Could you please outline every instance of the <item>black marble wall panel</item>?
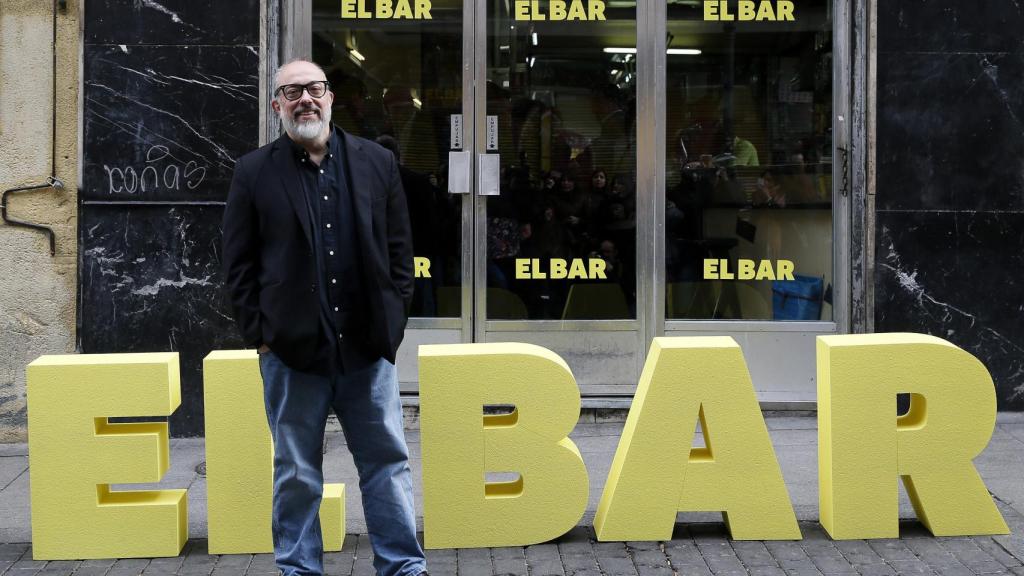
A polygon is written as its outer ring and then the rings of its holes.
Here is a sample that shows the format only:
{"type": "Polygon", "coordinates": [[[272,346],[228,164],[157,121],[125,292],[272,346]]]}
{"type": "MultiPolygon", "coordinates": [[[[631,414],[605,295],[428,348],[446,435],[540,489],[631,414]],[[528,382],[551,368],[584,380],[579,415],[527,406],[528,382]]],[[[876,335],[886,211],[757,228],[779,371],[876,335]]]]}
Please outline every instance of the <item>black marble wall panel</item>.
{"type": "Polygon", "coordinates": [[[1024,54],[883,53],[879,55],[878,90],[878,208],[882,210],[1024,210],[1024,54]]]}
{"type": "Polygon", "coordinates": [[[85,41],[90,44],[161,45],[205,44],[210,45],[257,45],[260,26],[260,0],[88,0],[86,6],[85,41]]]}
{"type": "Polygon", "coordinates": [[[938,335],[971,352],[986,365],[996,384],[1000,410],[1024,410],[1024,123],[1024,5],[1015,0],[994,0],[982,3],[951,0],[908,0],[878,3],[878,111],[876,224],[875,329],[880,332],[909,331],[938,335]]]}
{"type": "Polygon", "coordinates": [[[177,436],[202,434],[203,426],[201,361],[212,350],[241,348],[241,343],[223,293],[220,269],[220,248],[222,207],[163,207],[85,206],[80,215],[82,308],[80,342],[83,351],[89,353],[179,352],[181,363],[182,405],[171,418],[171,433],[177,436]]]}
{"type": "Polygon", "coordinates": [[[878,18],[878,47],[881,52],[1011,52],[1024,50],[1024,37],[1019,32],[1024,26],[1024,5],[1017,0],[987,0],[974,2],[959,0],[899,0],[877,2],[878,18]]]}
{"type": "Polygon", "coordinates": [[[79,195],[88,200],[226,200],[235,158],[252,149],[258,140],[259,96],[259,58],[255,46],[105,46],[89,46],[85,54],[83,187],[79,195]]]}
{"type": "Polygon", "coordinates": [[[877,217],[879,235],[876,282],[876,330],[880,332],[906,331],[931,334],[950,341],[978,357],[988,368],[996,384],[1000,410],[1024,410],[1024,233],[1024,213],[919,212],[880,212],[877,217]]]}
{"type": "Polygon", "coordinates": [[[259,146],[259,0],[89,0],[84,7],[83,139],[79,252],[81,263],[78,347],[83,353],[179,351],[181,363],[182,404],[170,421],[174,436],[203,435],[201,360],[212,350],[237,348],[241,345],[223,297],[219,268],[220,222],[236,158],[259,146]]]}

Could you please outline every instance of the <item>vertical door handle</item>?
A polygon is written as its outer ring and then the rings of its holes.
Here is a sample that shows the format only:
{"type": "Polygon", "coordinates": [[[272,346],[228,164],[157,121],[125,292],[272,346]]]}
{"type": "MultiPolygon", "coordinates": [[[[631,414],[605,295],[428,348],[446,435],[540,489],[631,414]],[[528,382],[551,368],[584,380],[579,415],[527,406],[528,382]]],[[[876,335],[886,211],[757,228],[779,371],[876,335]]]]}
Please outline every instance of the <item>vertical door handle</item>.
{"type": "Polygon", "coordinates": [[[471,178],[472,168],[472,153],[468,151],[449,151],[449,158],[448,181],[448,192],[452,194],[469,194],[472,190],[472,182],[471,178]]]}
{"type": "Polygon", "coordinates": [[[500,195],[500,154],[488,154],[484,153],[478,155],[478,195],[483,196],[495,196],[500,195]]]}

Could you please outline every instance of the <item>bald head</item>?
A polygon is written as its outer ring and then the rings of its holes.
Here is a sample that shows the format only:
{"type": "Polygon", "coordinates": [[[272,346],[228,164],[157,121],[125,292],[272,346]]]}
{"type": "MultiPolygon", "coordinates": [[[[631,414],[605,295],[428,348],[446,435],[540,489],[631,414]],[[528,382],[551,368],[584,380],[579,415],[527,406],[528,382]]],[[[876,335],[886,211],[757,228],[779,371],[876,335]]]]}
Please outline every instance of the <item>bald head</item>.
{"type": "Polygon", "coordinates": [[[320,66],[313,62],[302,59],[294,59],[282,65],[275,71],[274,78],[274,85],[275,95],[277,89],[286,84],[306,83],[317,80],[326,80],[326,75],[324,71],[320,66]],[[295,81],[296,77],[309,79],[302,81],[295,81]]]}

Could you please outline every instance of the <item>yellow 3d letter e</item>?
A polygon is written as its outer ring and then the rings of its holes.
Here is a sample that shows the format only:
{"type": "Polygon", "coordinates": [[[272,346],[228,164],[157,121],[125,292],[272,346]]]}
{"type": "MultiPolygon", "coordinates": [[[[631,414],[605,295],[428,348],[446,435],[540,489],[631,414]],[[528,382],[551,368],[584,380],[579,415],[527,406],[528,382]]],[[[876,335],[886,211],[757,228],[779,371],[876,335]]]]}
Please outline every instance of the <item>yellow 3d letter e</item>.
{"type": "Polygon", "coordinates": [[[1008,529],[971,461],[987,446],[995,426],[996,402],[994,386],[988,371],[974,356],[944,340],[920,334],[867,334],[817,337],[820,511],[821,523],[834,539],[898,538],[898,489],[896,478],[901,478],[920,521],[936,536],[1007,534],[1008,529]],[[895,416],[898,393],[910,394],[910,409],[904,416],[895,416]]]}
{"type": "Polygon", "coordinates": [[[33,555],[35,559],[76,559],[177,556],[188,539],[186,490],[112,491],[110,484],[153,483],[160,481],[170,465],[167,423],[109,423],[109,417],[169,416],[180,404],[179,361],[176,353],[42,356],[27,367],[27,380],[33,555]]]}
{"type": "Polygon", "coordinates": [[[579,419],[581,395],[566,362],[551,351],[529,344],[469,344],[419,347],[424,497],[424,535],[427,548],[457,547],[521,546],[553,539],[574,527],[585,511],[588,495],[588,476],[578,449],[568,436],[579,419]],[[484,416],[485,405],[512,405],[511,413],[484,416]],[[487,473],[510,476],[488,481],[487,473]]]}

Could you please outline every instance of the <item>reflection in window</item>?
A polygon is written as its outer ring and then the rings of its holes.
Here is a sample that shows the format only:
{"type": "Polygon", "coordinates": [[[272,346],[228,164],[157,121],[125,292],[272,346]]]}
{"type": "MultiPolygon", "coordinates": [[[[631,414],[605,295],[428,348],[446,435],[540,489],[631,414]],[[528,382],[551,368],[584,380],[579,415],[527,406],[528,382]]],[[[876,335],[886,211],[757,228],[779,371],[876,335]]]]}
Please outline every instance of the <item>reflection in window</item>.
{"type": "Polygon", "coordinates": [[[831,320],[830,289],[832,278],[832,5],[826,0],[808,0],[797,4],[794,22],[705,22],[701,5],[669,0],[668,21],[670,49],[668,57],[666,108],[667,160],[665,220],[666,231],[667,317],[671,319],[831,320]],[[754,266],[753,278],[741,279],[740,272],[745,260],[754,266]],[[793,276],[779,274],[779,261],[793,262],[793,276]]]}
{"type": "Polygon", "coordinates": [[[603,21],[515,21],[504,0],[488,2],[487,115],[497,117],[499,153],[501,157],[501,195],[488,198],[487,241],[488,319],[624,319],[636,317],[636,78],[635,73],[636,11],[634,2],[607,3],[603,21]]]}
{"type": "MultiPolygon", "coordinates": [[[[376,141],[393,151],[400,160],[401,177],[409,205],[415,257],[419,261],[411,317],[459,317],[461,305],[461,223],[462,197],[447,194],[447,169],[451,114],[462,114],[462,0],[432,0],[429,20],[399,19],[340,19],[338,0],[313,0],[313,59],[325,69],[334,95],[333,122],[352,134],[376,141]]],[[[367,2],[372,13],[375,3],[367,2]]]]}

